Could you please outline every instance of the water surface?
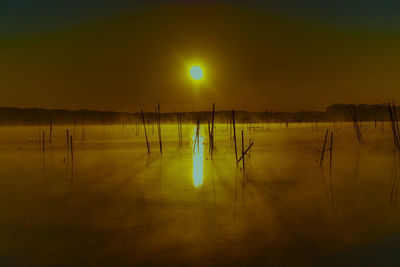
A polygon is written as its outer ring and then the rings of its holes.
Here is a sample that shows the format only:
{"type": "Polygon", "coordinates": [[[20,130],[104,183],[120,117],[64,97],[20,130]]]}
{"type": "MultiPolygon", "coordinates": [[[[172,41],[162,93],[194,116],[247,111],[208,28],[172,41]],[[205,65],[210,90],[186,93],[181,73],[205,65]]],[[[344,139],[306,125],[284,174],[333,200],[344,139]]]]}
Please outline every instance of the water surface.
{"type": "Polygon", "coordinates": [[[243,129],[245,148],[254,143],[245,159],[245,172],[241,163],[236,165],[231,126],[216,124],[215,147],[212,158],[209,153],[209,142],[206,126],[201,125],[198,144],[194,147],[196,125],[183,125],[183,143],[181,149],[178,144],[178,131],[176,125],[162,125],[163,152],[160,156],[157,132],[151,124],[148,128],[151,154],[147,153],[143,130],[134,126],[76,126],[54,126],[51,144],[38,142],[44,130],[48,141],[49,127],[0,127],[0,266],[95,266],[102,265],[125,266],[154,265],[222,265],[339,266],[398,266],[400,262],[397,252],[400,245],[400,222],[398,202],[398,185],[399,159],[395,152],[389,125],[363,124],[364,146],[358,144],[351,124],[314,124],[284,124],[237,125],[239,158],[241,149],[241,133],[243,129]],[[319,164],[326,128],[334,132],[332,168],[329,168],[329,152],[326,153],[322,169],[319,164]],[[73,163],[66,141],[66,128],[74,136],[73,163]]]}

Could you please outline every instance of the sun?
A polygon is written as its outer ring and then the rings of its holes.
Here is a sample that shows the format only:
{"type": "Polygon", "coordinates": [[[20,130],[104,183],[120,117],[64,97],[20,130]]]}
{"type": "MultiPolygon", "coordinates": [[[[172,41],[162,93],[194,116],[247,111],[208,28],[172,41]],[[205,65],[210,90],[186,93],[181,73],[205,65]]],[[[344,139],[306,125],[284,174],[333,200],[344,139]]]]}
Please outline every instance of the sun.
{"type": "Polygon", "coordinates": [[[193,66],[193,68],[192,66],[190,70],[190,74],[192,78],[192,79],[196,80],[200,80],[203,76],[203,71],[201,67],[197,66],[193,66]]]}

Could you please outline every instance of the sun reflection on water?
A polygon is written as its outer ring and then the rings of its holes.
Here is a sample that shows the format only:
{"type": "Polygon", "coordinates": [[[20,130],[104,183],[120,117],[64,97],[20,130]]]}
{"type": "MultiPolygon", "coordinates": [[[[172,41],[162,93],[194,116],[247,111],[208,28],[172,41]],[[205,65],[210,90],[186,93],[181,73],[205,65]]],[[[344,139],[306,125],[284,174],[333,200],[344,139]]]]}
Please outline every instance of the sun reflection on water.
{"type": "Polygon", "coordinates": [[[203,183],[203,151],[204,153],[203,146],[203,141],[204,137],[200,135],[200,129],[199,132],[198,139],[196,134],[197,130],[197,127],[195,127],[194,132],[192,139],[193,151],[192,150],[193,158],[193,186],[197,188],[201,187],[203,183]]]}

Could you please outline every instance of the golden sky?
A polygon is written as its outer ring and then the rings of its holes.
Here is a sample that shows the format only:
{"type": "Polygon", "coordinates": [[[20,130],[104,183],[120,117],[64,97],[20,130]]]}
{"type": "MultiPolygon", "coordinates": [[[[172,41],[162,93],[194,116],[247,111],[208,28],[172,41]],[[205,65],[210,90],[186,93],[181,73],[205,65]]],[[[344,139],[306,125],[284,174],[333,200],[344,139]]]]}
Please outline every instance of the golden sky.
{"type": "Polygon", "coordinates": [[[379,103],[394,99],[399,101],[400,83],[400,35],[393,32],[368,32],[303,22],[254,9],[221,4],[195,6],[191,5],[172,5],[145,9],[124,15],[40,33],[4,36],[0,38],[0,106],[114,110],[123,111],[153,110],[158,100],[165,111],[210,109],[214,101],[218,109],[243,109],[260,111],[282,109],[291,111],[304,110],[320,110],[333,103],[379,103]],[[188,77],[189,66],[200,64],[204,71],[204,79],[196,83],[188,77]]]}

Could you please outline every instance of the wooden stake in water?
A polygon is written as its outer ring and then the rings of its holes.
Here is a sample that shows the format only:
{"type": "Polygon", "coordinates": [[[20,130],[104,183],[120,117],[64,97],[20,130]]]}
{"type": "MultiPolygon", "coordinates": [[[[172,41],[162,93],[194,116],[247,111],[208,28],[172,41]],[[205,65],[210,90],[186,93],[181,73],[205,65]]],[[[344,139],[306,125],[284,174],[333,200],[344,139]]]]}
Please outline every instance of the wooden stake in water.
{"type": "Polygon", "coordinates": [[[199,149],[199,143],[200,129],[200,121],[197,121],[197,128],[196,133],[197,147],[197,151],[201,151],[199,149]]]}
{"type": "Polygon", "coordinates": [[[209,154],[212,159],[212,141],[213,143],[212,139],[211,126],[210,121],[208,121],[208,129],[209,145],[209,154]]]}
{"type": "Polygon", "coordinates": [[[330,172],[332,169],[332,162],[333,146],[333,132],[331,132],[330,147],[330,162],[329,167],[330,165],[330,172]]]}
{"type": "Polygon", "coordinates": [[[49,136],[49,143],[53,142],[52,141],[52,136],[53,124],[52,119],[50,123],[49,136]]]}
{"type": "Polygon", "coordinates": [[[179,119],[180,135],[180,146],[182,146],[183,141],[183,137],[182,122],[182,113],[179,113],[179,119]]]}
{"type": "Polygon", "coordinates": [[[146,142],[148,153],[150,153],[149,143],[148,140],[146,128],[144,114],[142,109],[141,111],[142,121],[143,123],[145,136],[146,142]]]}
{"type": "Polygon", "coordinates": [[[83,127],[82,132],[82,143],[84,143],[85,137],[85,130],[83,127]]]}
{"type": "Polygon", "coordinates": [[[232,125],[231,122],[230,124],[228,120],[229,126],[229,132],[230,140],[230,144],[232,144],[232,138],[233,140],[232,131],[232,125]]]}
{"type": "Polygon", "coordinates": [[[211,127],[211,131],[210,135],[211,139],[210,138],[211,145],[210,143],[211,147],[211,159],[213,155],[214,141],[214,128],[215,112],[215,103],[213,103],[212,121],[211,127]]]}
{"type": "Polygon", "coordinates": [[[74,139],[76,134],[77,120],[77,117],[75,117],[74,128],[73,135],[74,139]]]}
{"type": "Polygon", "coordinates": [[[42,163],[43,171],[45,171],[45,131],[43,131],[42,134],[42,146],[43,144],[42,151],[42,163]]]}
{"type": "Polygon", "coordinates": [[[193,145],[193,154],[195,154],[196,148],[196,144],[197,146],[197,151],[201,151],[199,149],[199,143],[200,127],[200,121],[197,121],[197,123],[195,137],[193,145]]]}
{"type": "Polygon", "coordinates": [[[236,162],[238,161],[237,152],[237,148],[236,133],[235,120],[235,116],[234,109],[232,109],[232,117],[233,133],[233,137],[234,141],[235,151],[236,162]]]}
{"type": "MultiPolygon", "coordinates": [[[[395,103],[393,100],[393,111],[395,122],[395,126],[396,132],[398,139],[400,136],[400,132],[398,122],[397,110],[396,109],[395,103]]],[[[399,149],[400,147],[400,139],[398,143],[399,145],[399,149]]]]}
{"type": "Polygon", "coordinates": [[[45,151],[45,131],[43,131],[42,136],[43,150],[43,154],[45,151]]]}
{"type": "Polygon", "coordinates": [[[326,132],[323,146],[321,154],[320,165],[321,166],[322,166],[324,158],[325,151],[326,147],[327,138],[328,134],[328,130],[326,130],[326,132]]]}
{"type": "Polygon", "coordinates": [[[399,128],[398,124],[397,113],[396,111],[394,101],[392,108],[389,102],[388,105],[388,107],[389,117],[393,135],[394,145],[400,150],[399,128]]]}
{"type": "Polygon", "coordinates": [[[244,144],[244,136],[243,129],[241,133],[242,135],[242,157],[241,155],[242,161],[242,170],[243,176],[242,189],[243,193],[242,204],[242,208],[244,208],[245,198],[245,188],[246,182],[245,165],[245,161],[244,144]]]}
{"type": "Polygon", "coordinates": [[[74,155],[73,151],[74,153],[73,146],[73,137],[74,136],[70,135],[70,142],[71,158],[71,187],[73,183],[74,165],[74,155]]]}
{"type": "Polygon", "coordinates": [[[177,113],[177,120],[178,136],[178,146],[180,149],[181,145],[181,139],[180,126],[179,113],[177,113]]]}
{"type": "Polygon", "coordinates": [[[248,152],[254,144],[252,141],[249,146],[244,152],[240,158],[238,159],[237,163],[239,163],[248,152]]]}
{"type": "Polygon", "coordinates": [[[74,155],[73,150],[74,152],[73,147],[73,137],[71,134],[70,139],[70,144],[71,158],[72,164],[74,159],[74,155]]]}
{"type": "Polygon", "coordinates": [[[363,145],[363,138],[361,133],[359,124],[357,119],[356,112],[352,112],[354,113],[351,113],[354,126],[355,131],[357,136],[358,141],[360,145],[363,145]]]}
{"type": "Polygon", "coordinates": [[[69,153],[69,131],[67,128],[66,133],[66,138],[67,150],[68,155],[69,153]]]}
{"type": "Polygon", "coordinates": [[[241,155],[243,171],[244,174],[245,168],[245,159],[244,154],[245,156],[244,151],[244,136],[243,129],[241,133],[242,139],[242,146],[241,148],[242,152],[241,150],[242,156],[241,155]]]}
{"type": "Polygon", "coordinates": [[[182,113],[180,113],[180,126],[181,140],[181,146],[183,142],[183,134],[182,119],[182,113]]]}
{"type": "Polygon", "coordinates": [[[157,118],[158,130],[159,141],[160,151],[161,156],[162,154],[162,145],[161,128],[161,116],[160,109],[160,105],[158,102],[158,108],[157,106],[158,110],[157,118]]]}

